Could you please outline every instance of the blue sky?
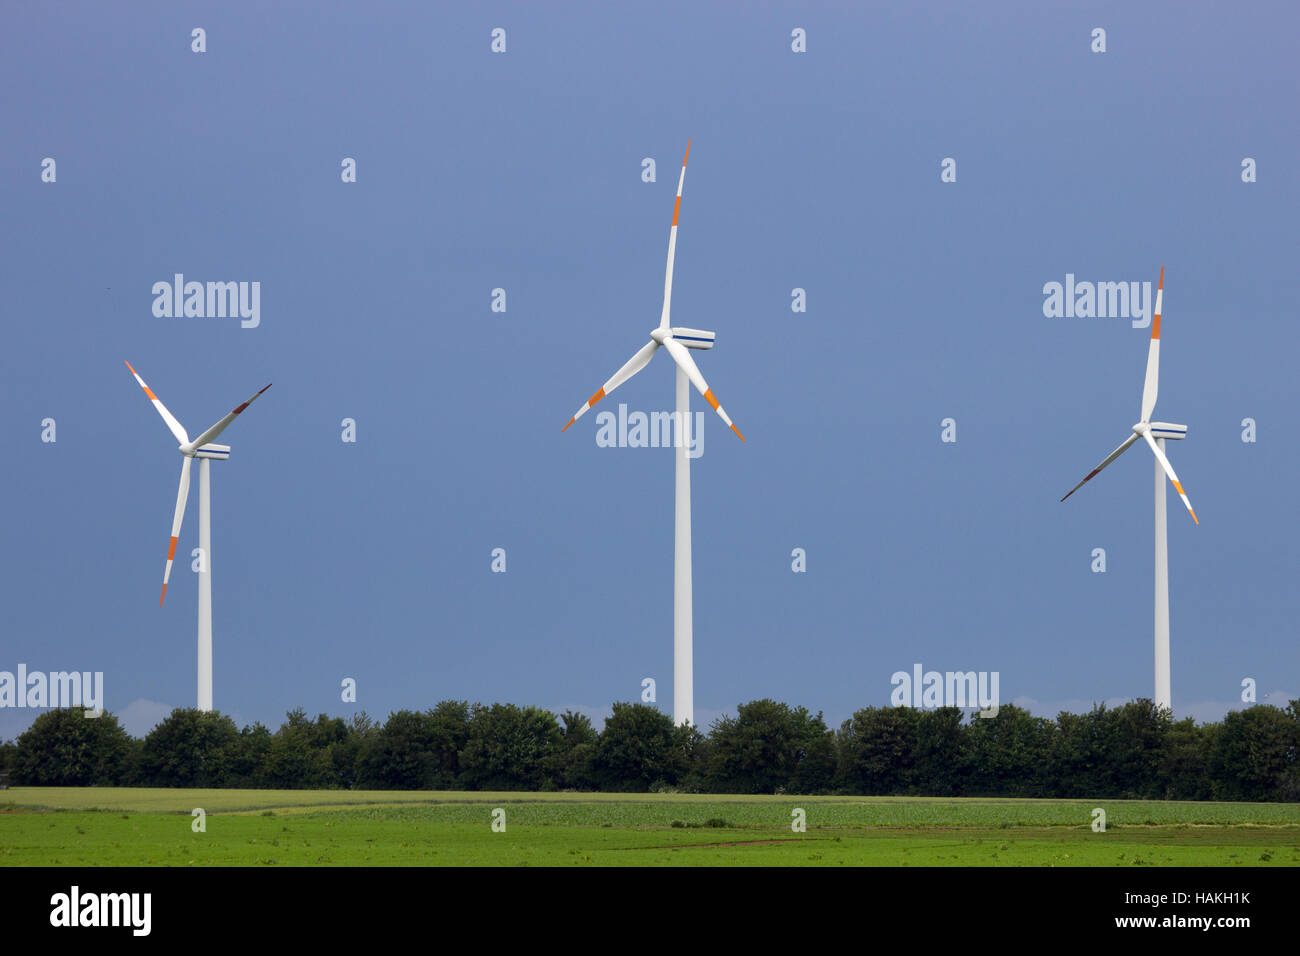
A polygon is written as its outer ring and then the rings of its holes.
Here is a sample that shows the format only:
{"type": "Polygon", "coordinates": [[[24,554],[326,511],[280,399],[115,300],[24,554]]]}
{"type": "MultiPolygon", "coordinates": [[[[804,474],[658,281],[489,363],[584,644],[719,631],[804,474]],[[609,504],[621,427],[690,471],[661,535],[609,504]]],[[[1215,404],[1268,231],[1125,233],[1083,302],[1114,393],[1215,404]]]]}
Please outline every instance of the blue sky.
{"type": "MultiPolygon", "coordinates": [[[[1285,4],[1022,4],[851,5],[655,5],[421,4],[74,4],[9,11],[3,44],[0,173],[6,467],[0,473],[0,669],[104,671],[107,703],[136,732],[195,697],[195,577],[179,559],[165,607],[156,606],[181,456],[122,363],[129,360],[193,436],[268,381],[275,386],[221,438],[235,450],[213,466],[215,703],[240,721],[276,724],[287,709],[377,715],[451,698],[603,711],[654,676],[662,709],[672,703],[672,450],[596,447],[596,416],[559,428],[658,324],[667,235],[681,153],[693,138],[677,251],[673,321],[718,332],[699,366],[749,442],[741,445],[710,412],[693,472],[697,721],[765,695],[823,710],[832,722],[888,699],[895,670],[998,670],[1002,696],[1044,713],[1152,694],[1152,462],[1138,447],[1063,505],[1057,500],[1127,434],[1138,414],[1148,333],[1123,319],[1046,318],[1044,283],[1166,279],[1159,418],[1190,426],[1168,452],[1201,519],[1196,527],[1169,494],[1174,713],[1219,718],[1251,677],[1271,702],[1300,696],[1294,442],[1284,429],[1296,406],[1296,71],[1289,66],[1297,13],[1285,4]],[[154,317],[152,285],[179,272],[193,280],[261,282],[261,321],[154,317]],[[358,680],[357,704],[340,702],[342,678],[358,680]],[[340,181],[343,157],[357,160],[357,183],[340,181]],[[1107,30],[1105,54],[1089,51],[1094,26],[1107,30]],[[793,548],[807,550],[807,573],[791,573],[793,548]],[[1257,161],[1258,182],[1241,182],[1242,158],[1257,161]],[[507,549],[507,573],[490,572],[495,547],[507,549]],[[939,181],[943,158],[956,159],[957,182],[939,181]],[[807,312],[791,312],[791,289],[806,289],[807,312]],[[942,419],[956,419],[957,442],[940,442],[942,419]],[[793,28],[807,30],[807,53],[791,52],[793,28]],[[489,51],[494,27],[506,29],[506,53],[489,51]],[[490,311],[492,289],[506,289],[507,312],[490,311]],[[191,52],[192,28],[206,29],[206,53],[191,52]],[[340,441],[343,418],[357,421],[357,442],[340,441]],[[57,421],[57,442],[41,442],[42,419],[57,421]],[[57,182],[41,182],[43,158],[56,159],[57,182]],[[1096,547],[1106,548],[1107,573],[1090,571],[1096,547]],[[641,181],[643,158],[657,161],[657,182],[641,181]],[[1258,441],[1240,440],[1245,417],[1256,419],[1258,441]]],[[[598,408],[669,409],[673,365],[664,354],[598,408]]],[[[192,493],[177,557],[197,545],[197,493],[192,493]]],[[[34,713],[0,710],[0,737],[21,732],[34,713]]]]}

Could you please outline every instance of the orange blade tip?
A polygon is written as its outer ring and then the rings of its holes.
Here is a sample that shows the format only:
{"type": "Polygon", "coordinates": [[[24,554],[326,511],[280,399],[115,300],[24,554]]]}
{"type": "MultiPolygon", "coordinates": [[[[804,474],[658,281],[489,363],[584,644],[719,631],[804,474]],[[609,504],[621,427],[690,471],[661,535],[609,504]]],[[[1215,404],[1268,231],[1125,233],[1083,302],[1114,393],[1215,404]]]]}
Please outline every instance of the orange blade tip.
{"type": "Polygon", "coordinates": [[[566,430],[569,426],[573,424],[576,419],[572,417],[566,425],[562,427],[562,432],[566,430]]]}
{"type": "Polygon", "coordinates": [[[731,424],[731,429],[743,442],[747,443],[747,441],[734,424],[731,424]]]}

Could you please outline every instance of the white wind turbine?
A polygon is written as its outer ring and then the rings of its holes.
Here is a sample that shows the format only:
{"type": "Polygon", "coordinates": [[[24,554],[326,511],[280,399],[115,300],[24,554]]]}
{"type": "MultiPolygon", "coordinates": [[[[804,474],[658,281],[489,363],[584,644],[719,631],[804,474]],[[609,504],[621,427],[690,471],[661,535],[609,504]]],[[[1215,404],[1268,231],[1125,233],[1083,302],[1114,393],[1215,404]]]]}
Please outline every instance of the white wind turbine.
{"type": "Polygon", "coordinates": [[[677,365],[676,385],[675,517],[674,562],[674,720],[677,724],[693,724],[693,653],[691,541],[689,441],[689,388],[692,384],[737,436],[746,441],[712,392],[689,353],[689,349],[709,350],[714,346],[715,332],[670,326],[670,305],[676,240],[682,190],[690,145],[689,139],[679,180],[669,239],[662,311],[659,326],[650,333],[650,341],[625,364],[582,406],[562,429],[566,429],[600,400],[645,367],[661,346],[666,349],[677,365]]]}
{"type": "Polygon", "coordinates": [[[210,497],[209,461],[229,459],[230,446],[211,444],[230,423],[271,386],[269,384],[233,410],[192,441],[184,429],[127,361],[127,366],[178,442],[183,461],[160,601],[162,606],[169,580],[189,491],[191,461],[196,458],[200,459],[199,540],[202,562],[199,572],[197,694],[199,711],[213,710],[212,673],[212,655],[210,497]]]}
{"type": "Polygon", "coordinates": [[[1166,440],[1179,440],[1186,437],[1187,425],[1149,421],[1157,399],[1163,280],[1162,266],[1154,312],[1141,410],[1141,420],[1132,427],[1132,434],[1068,493],[1063,501],[1117,458],[1140,438],[1145,439],[1155,457],[1155,584],[1154,639],[1155,677],[1154,704],[1171,710],[1170,636],[1166,496],[1164,480],[1166,473],[1196,524],[1200,523],[1165,453],[1166,440]]]}

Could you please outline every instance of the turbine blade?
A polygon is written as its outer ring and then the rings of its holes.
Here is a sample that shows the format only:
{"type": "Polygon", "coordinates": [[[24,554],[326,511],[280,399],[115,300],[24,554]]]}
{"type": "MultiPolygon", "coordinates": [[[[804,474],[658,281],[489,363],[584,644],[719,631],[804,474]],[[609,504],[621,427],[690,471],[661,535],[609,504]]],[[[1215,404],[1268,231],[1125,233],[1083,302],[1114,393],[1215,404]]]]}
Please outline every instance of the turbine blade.
{"type": "Polygon", "coordinates": [[[129,362],[124,362],[140,386],[153,404],[171,432],[176,438],[179,444],[186,444],[189,440],[185,429],[163,404],[135,370],[129,362]]]}
{"type": "Polygon", "coordinates": [[[270,383],[238,406],[199,436],[193,444],[195,449],[216,439],[228,425],[262,394],[271,387],[270,383]]]}
{"type": "Polygon", "coordinates": [[[185,455],[183,462],[166,563],[162,591],[160,598],[160,608],[163,604],[172,567],[187,500],[190,482],[190,470],[193,457],[185,455]]]}
{"type": "Polygon", "coordinates": [[[562,429],[564,431],[600,400],[634,375],[646,366],[659,346],[652,340],[623,365],[575,414],[562,429]]]}
{"type": "Polygon", "coordinates": [[[691,141],[689,138],[679,179],[669,240],[665,280],[664,297],[661,317],[660,328],[670,328],[670,307],[675,255],[675,248],[682,191],[684,183],[684,179],[691,141]]]}
{"type": "Polygon", "coordinates": [[[1144,437],[1175,488],[1197,526],[1199,523],[1188,497],[1184,491],[1179,480],[1166,455],[1162,452],[1157,443],[1149,434],[1144,432],[1144,437]]]}
{"type": "Polygon", "coordinates": [[[721,418],[742,441],[746,441],[712,392],[686,348],[671,338],[666,338],[664,345],[678,365],[685,371],[692,383],[721,418]]]}
{"type": "Polygon", "coordinates": [[[1063,502],[1082,486],[1115,460],[1137,440],[1139,434],[1133,433],[1097,466],[1090,472],[1060,500],[1063,502]]]}
{"type": "Polygon", "coordinates": [[[1142,399],[1141,422],[1149,421],[1157,400],[1158,388],[1158,375],[1163,282],[1163,267],[1162,265],[1153,317],[1147,367],[1142,399]]]}

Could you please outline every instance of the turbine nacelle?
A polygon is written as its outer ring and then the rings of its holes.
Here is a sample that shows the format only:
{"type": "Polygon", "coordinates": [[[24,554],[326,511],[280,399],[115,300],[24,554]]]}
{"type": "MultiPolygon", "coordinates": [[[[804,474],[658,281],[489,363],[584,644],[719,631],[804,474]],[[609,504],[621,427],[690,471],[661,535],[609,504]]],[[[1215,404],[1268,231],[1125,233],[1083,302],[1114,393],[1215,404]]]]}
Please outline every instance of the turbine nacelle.
{"type": "Polygon", "coordinates": [[[680,327],[671,328],[657,328],[650,333],[650,339],[661,346],[669,339],[679,342],[683,346],[689,349],[706,350],[712,349],[715,343],[716,333],[711,331],[680,327]]]}
{"type": "Polygon", "coordinates": [[[1172,440],[1186,439],[1187,431],[1187,426],[1162,422],[1150,422],[1149,427],[1152,438],[1172,440]]]}
{"type": "Polygon", "coordinates": [[[231,448],[227,445],[222,445],[210,442],[205,444],[197,446],[193,443],[189,443],[178,445],[178,451],[186,457],[193,458],[220,460],[228,459],[231,448]]]}
{"type": "Polygon", "coordinates": [[[200,459],[223,460],[228,459],[231,450],[230,446],[213,443],[208,443],[199,447],[192,452],[192,456],[200,459]]]}
{"type": "Polygon", "coordinates": [[[675,327],[670,330],[674,340],[679,342],[688,349],[707,350],[713,348],[716,332],[679,327],[675,327]]]}
{"type": "Polygon", "coordinates": [[[1132,431],[1139,437],[1148,434],[1155,439],[1178,440],[1186,438],[1188,426],[1184,425],[1162,422],[1139,422],[1132,426],[1132,431]]]}

